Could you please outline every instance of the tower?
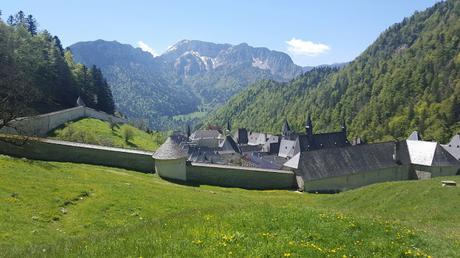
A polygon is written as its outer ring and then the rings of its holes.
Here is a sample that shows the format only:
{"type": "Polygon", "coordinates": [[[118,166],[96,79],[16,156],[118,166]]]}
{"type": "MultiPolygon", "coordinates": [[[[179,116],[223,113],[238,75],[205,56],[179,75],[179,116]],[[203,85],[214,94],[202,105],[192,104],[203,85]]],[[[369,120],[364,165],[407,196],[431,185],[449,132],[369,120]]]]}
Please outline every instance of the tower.
{"type": "Polygon", "coordinates": [[[306,123],[305,125],[306,133],[308,137],[312,137],[313,135],[313,126],[310,114],[307,117],[306,123]]]}
{"type": "Polygon", "coordinates": [[[191,133],[191,129],[189,124],[187,124],[186,132],[187,136],[187,140],[190,140],[191,133]]]}
{"type": "Polygon", "coordinates": [[[343,118],[341,127],[342,131],[345,135],[346,137],[347,131],[347,127],[344,119],[343,118]]]}
{"type": "Polygon", "coordinates": [[[285,136],[289,136],[291,132],[290,127],[288,123],[287,119],[285,119],[282,129],[282,135],[285,136]]]}
{"type": "Polygon", "coordinates": [[[227,122],[227,126],[226,130],[229,132],[227,133],[231,132],[231,124],[229,119],[227,122]]]}

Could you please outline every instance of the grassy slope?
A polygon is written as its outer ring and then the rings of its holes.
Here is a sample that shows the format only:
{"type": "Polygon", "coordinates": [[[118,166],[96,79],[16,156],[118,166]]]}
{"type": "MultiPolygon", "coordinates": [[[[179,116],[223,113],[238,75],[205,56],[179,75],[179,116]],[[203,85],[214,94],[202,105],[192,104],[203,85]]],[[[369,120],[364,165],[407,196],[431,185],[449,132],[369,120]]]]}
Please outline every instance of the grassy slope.
{"type": "Polygon", "coordinates": [[[58,139],[81,142],[115,147],[140,149],[154,151],[164,142],[166,134],[158,131],[151,134],[136,128],[130,125],[126,124],[117,127],[112,131],[108,122],[90,118],[86,118],[65,125],[64,127],[56,129],[55,131],[50,133],[50,137],[58,139]],[[128,142],[125,141],[123,137],[123,131],[129,128],[134,134],[133,139],[128,142]]]}
{"type": "Polygon", "coordinates": [[[368,187],[336,195],[323,195],[301,194],[285,191],[251,191],[207,186],[195,187],[177,185],[161,180],[154,175],[137,173],[125,170],[77,164],[22,160],[0,156],[0,256],[16,257],[21,256],[122,256],[141,257],[162,256],[298,256],[308,257],[317,256],[402,256],[416,254],[431,255],[442,257],[455,256],[460,247],[459,224],[460,188],[440,188],[439,179],[423,181],[388,183],[368,187]]]}

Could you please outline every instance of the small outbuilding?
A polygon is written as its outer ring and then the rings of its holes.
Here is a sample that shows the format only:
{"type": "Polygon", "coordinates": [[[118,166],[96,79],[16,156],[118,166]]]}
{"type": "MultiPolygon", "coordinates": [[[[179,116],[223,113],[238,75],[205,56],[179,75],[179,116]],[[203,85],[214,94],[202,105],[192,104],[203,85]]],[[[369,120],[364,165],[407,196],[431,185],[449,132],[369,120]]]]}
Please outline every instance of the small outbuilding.
{"type": "Polygon", "coordinates": [[[188,156],[187,151],[183,147],[181,143],[185,142],[185,137],[181,135],[173,135],[168,138],[153,155],[155,162],[155,170],[158,175],[163,178],[185,181],[187,180],[186,167],[186,160],[188,156]]]}

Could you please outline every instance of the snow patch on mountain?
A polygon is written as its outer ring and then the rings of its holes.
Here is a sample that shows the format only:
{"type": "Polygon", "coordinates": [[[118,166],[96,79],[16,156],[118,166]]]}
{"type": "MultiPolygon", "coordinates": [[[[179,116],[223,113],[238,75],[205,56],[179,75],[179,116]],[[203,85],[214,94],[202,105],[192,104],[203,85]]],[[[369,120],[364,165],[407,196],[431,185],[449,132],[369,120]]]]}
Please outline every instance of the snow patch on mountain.
{"type": "Polygon", "coordinates": [[[252,61],[252,66],[256,68],[258,68],[264,70],[270,70],[270,66],[267,59],[263,60],[259,58],[254,58],[253,56],[252,61]]]}

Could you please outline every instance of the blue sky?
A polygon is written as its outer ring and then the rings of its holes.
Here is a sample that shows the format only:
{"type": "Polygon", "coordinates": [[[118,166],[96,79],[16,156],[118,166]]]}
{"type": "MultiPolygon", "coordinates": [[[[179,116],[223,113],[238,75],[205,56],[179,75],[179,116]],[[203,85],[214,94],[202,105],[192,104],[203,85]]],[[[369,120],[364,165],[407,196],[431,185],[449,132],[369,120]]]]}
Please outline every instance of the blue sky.
{"type": "Polygon", "coordinates": [[[253,46],[261,46],[288,53],[297,64],[306,66],[350,61],[358,55],[370,44],[389,26],[413,14],[416,10],[421,11],[434,4],[437,0],[366,0],[325,0],[309,1],[240,0],[226,1],[210,0],[182,1],[170,0],[166,1],[68,0],[64,1],[52,0],[5,0],[0,5],[4,21],[9,14],[22,10],[35,16],[39,23],[40,29],[46,29],[55,35],[59,36],[64,46],[80,41],[87,41],[99,39],[112,40],[130,44],[136,47],[142,46],[146,50],[151,49],[153,53],[160,54],[177,41],[184,39],[195,39],[212,42],[237,44],[245,42],[253,46]]]}

